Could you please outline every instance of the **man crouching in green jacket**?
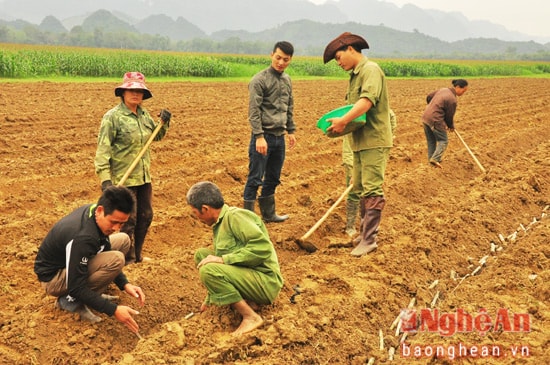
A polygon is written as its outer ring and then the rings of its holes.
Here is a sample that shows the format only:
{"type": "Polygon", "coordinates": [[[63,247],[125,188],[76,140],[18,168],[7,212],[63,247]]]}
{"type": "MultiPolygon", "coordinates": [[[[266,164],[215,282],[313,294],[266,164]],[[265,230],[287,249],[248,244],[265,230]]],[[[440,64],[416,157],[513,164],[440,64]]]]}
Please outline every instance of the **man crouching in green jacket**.
{"type": "Polygon", "coordinates": [[[239,327],[232,333],[235,337],[254,330],[263,324],[263,318],[253,310],[260,304],[272,304],[283,286],[283,281],[276,253],[266,228],[260,217],[251,211],[226,205],[219,187],[212,183],[205,181],[192,185],[187,194],[187,201],[196,217],[202,222],[213,228],[213,249],[201,248],[197,250],[194,257],[200,276],[201,281],[208,291],[207,297],[200,308],[203,312],[208,305],[229,305],[243,317],[239,327]]]}

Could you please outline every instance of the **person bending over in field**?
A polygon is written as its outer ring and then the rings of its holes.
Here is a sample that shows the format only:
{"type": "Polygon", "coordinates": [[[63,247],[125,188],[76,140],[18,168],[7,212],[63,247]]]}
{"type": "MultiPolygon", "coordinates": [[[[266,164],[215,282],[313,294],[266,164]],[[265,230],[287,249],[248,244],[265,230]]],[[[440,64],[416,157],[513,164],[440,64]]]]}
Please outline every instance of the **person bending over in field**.
{"type": "Polygon", "coordinates": [[[187,202],[194,214],[200,221],[213,228],[213,249],[201,248],[197,250],[194,257],[201,281],[207,290],[207,295],[201,307],[201,313],[210,305],[229,305],[242,316],[242,322],[232,335],[237,336],[251,331],[263,325],[263,318],[253,310],[260,304],[272,304],[283,286],[283,281],[276,253],[265,225],[258,215],[248,210],[226,205],[220,189],[213,183],[206,181],[192,185],[187,194],[187,202]]]}
{"type": "Polygon", "coordinates": [[[435,167],[441,168],[441,161],[448,144],[447,129],[454,132],[454,116],[457,105],[457,97],[462,95],[468,90],[468,82],[463,79],[457,79],[452,81],[452,87],[439,89],[428,94],[426,98],[427,106],[422,116],[422,120],[428,148],[428,161],[435,167]]]}

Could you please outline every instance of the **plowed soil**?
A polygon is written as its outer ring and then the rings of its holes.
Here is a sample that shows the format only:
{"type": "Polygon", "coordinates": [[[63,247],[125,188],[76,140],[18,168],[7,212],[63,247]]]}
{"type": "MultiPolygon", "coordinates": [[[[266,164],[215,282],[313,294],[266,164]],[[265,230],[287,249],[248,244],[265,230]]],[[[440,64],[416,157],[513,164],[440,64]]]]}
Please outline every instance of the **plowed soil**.
{"type": "MultiPolygon", "coordinates": [[[[391,101],[399,122],[385,181],[386,204],[379,235],[379,249],[364,258],[353,258],[346,234],[344,204],[340,204],[308,239],[319,249],[309,254],[295,244],[329,209],[345,189],[341,155],[341,139],[325,137],[314,125],[322,114],[343,104],[346,80],[294,81],[298,146],[288,152],[277,197],[277,212],[291,215],[287,222],[267,224],[281,264],[285,285],[276,302],[259,310],[266,323],[260,328],[237,339],[229,336],[241,319],[228,308],[210,307],[205,313],[197,313],[205,294],[192,260],[196,248],[211,245],[211,229],[193,218],[184,200],[188,187],[201,180],[211,180],[220,186],[228,204],[242,206],[242,193],[248,169],[247,82],[208,83],[194,82],[148,82],[154,96],[144,106],[156,114],[162,107],[172,110],[173,120],[167,138],[152,145],[155,217],[143,250],[153,261],[127,266],[124,271],[132,282],[143,287],[148,300],[137,317],[141,339],[117,321],[102,314],[102,323],[81,322],[75,315],[54,308],[54,298],[45,295],[32,270],[39,244],[51,226],[74,208],[97,200],[101,190],[92,164],[101,116],[119,101],[112,92],[118,83],[1,82],[0,89],[0,364],[366,364],[372,357],[377,365],[389,363],[393,346],[395,364],[544,364],[550,359],[550,218],[550,108],[550,79],[511,78],[507,79],[470,79],[470,90],[459,99],[455,127],[487,172],[483,173],[457,136],[452,133],[442,169],[433,168],[426,162],[426,145],[420,121],[427,92],[450,85],[450,80],[389,80],[391,101]],[[410,305],[417,313],[446,314],[446,322],[424,317],[416,331],[404,334],[393,321],[410,305]],[[452,318],[463,310],[471,316],[471,327],[454,323],[452,318]],[[514,315],[529,321],[515,328],[514,315]]],[[[120,303],[137,308],[134,300],[121,292],[120,303]]],[[[120,293],[113,285],[109,294],[120,293]]]]}

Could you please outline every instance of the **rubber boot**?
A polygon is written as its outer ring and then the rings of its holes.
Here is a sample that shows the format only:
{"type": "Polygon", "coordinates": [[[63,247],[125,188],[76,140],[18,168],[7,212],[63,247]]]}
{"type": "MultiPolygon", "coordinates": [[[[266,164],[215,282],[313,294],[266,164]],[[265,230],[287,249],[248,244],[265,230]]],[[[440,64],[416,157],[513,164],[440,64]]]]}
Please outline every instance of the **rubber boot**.
{"type": "Polygon", "coordinates": [[[143,257],[142,250],[148,230],[152,222],[153,216],[152,212],[149,214],[145,212],[137,217],[135,230],[134,233],[135,260],[136,263],[140,263],[144,260],[148,261],[151,259],[143,257]]]}
{"type": "Polygon", "coordinates": [[[352,250],[351,255],[354,256],[359,257],[374,251],[378,246],[376,240],[378,229],[381,219],[381,213],[386,201],[383,196],[376,196],[374,197],[361,198],[362,209],[362,213],[364,208],[364,214],[362,218],[361,227],[360,240],[357,246],[352,250]]]}
{"type": "MultiPolygon", "coordinates": [[[[359,202],[360,214],[360,233],[361,233],[366,213],[365,205],[364,202],[364,198],[361,198],[359,202]]],[[[353,246],[357,246],[362,239],[362,235],[361,234],[356,237],[351,242],[353,246]]]]}
{"type": "Polygon", "coordinates": [[[243,208],[247,210],[249,210],[253,212],[255,211],[255,200],[244,200],[244,203],[243,208]]]}
{"type": "Polygon", "coordinates": [[[345,232],[348,236],[353,237],[357,232],[355,227],[356,219],[358,215],[360,201],[348,200],[346,202],[346,227],[345,232]]]}
{"type": "Polygon", "coordinates": [[[62,296],[58,297],[55,303],[55,308],[56,308],[70,312],[76,312],[82,308],[83,306],[81,303],[74,298],[69,295],[64,295],[66,296],[62,296]]]}
{"type": "Polygon", "coordinates": [[[124,224],[120,230],[120,232],[126,233],[130,237],[131,243],[130,249],[126,254],[125,259],[126,257],[126,264],[132,264],[136,262],[135,239],[134,237],[136,221],[135,210],[135,205],[134,207],[134,213],[130,214],[128,221],[124,224]]]}
{"type": "Polygon", "coordinates": [[[69,295],[58,297],[58,298],[55,304],[56,308],[70,312],[79,314],[81,320],[85,320],[94,323],[101,322],[101,317],[97,316],[91,312],[87,306],[77,301],[69,295]]]}
{"type": "Polygon", "coordinates": [[[86,305],[83,305],[83,306],[75,312],[79,314],[81,320],[90,321],[88,322],[96,323],[102,321],[101,317],[97,316],[93,313],[90,310],[86,305]]]}
{"type": "Polygon", "coordinates": [[[288,219],[289,217],[288,215],[284,215],[280,216],[276,214],[275,203],[275,199],[273,195],[266,197],[259,197],[258,200],[262,217],[262,218],[266,223],[273,222],[282,222],[288,219]]]}

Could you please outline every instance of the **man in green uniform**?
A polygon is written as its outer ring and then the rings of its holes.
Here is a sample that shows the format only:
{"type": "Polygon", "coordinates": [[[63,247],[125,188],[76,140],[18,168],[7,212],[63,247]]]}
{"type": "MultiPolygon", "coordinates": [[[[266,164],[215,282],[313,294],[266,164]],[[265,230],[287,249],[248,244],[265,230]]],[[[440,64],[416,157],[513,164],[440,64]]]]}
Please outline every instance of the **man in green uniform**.
{"type": "MultiPolygon", "coordinates": [[[[358,216],[360,199],[356,192],[352,190],[348,195],[346,201],[346,224],[345,233],[352,238],[357,233],[355,228],[356,222],[356,217],[358,216]]],[[[342,151],[342,163],[345,173],[345,181],[347,187],[352,182],[353,165],[353,152],[351,148],[351,141],[352,134],[347,134],[343,136],[342,151]]],[[[395,138],[395,131],[397,127],[397,117],[393,110],[390,109],[390,118],[392,133],[392,138],[395,138]]]]}
{"type": "Polygon", "coordinates": [[[362,114],[366,113],[366,125],[352,132],[350,140],[350,145],[353,152],[353,190],[360,198],[361,224],[361,232],[357,246],[350,252],[354,256],[362,256],[371,252],[377,248],[376,238],[381,218],[381,213],[385,204],[384,192],[382,188],[386,166],[390,149],[393,145],[388,92],[384,73],[380,67],[362,54],[361,50],[369,47],[365,39],[357,35],[347,32],[334,39],[326,46],[323,57],[325,64],[334,58],[339,66],[346,71],[350,71],[350,79],[346,96],[347,103],[355,105],[343,116],[330,119],[331,125],[327,130],[336,133],[341,133],[348,123],[362,114]]]}
{"type": "Polygon", "coordinates": [[[272,304],[283,286],[283,281],[276,253],[265,225],[260,217],[248,210],[226,205],[220,189],[213,183],[205,181],[193,185],[189,190],[186,198],[195,216],[202,222],[213,227],[213,249],[201,248],[196,251],[195,258],[201,281],[208,291],[206,298],[201,307],[203,312],[209,304],[229,305],[242,316],[242,323],[232,334],[236,336],[252,331],[262,325],[263,319],[253,310],[258,304],[272,304]]]}

